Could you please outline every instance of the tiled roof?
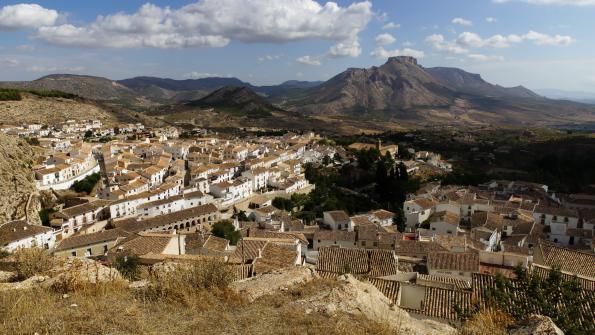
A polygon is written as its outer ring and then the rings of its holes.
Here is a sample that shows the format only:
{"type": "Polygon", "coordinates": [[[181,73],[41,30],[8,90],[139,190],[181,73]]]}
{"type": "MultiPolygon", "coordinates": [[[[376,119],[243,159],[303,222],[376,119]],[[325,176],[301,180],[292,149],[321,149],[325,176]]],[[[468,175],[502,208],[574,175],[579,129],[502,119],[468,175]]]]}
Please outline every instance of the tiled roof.
{"type": "Polygon", "coordinates": [[[418,274],[416,283],[419,285],[429,286],[461,290],[466,289],[471,289],[471,283],[467,281],[450,277],[444,276],[429,275],[423,274],[418,274]]]}
{"type": "Polygon", "coordinates": [[[139,256],[151,253],[158,254],[162,253],[170,242],[172,238],[176,238],[176,236],[171,234],[145,234],[141,233],[139,234],[133,234],[117,244],[113,249],[128,251],[139,256]]]}
{"type": "Polygon", "coordinates": [[[440,212],[436,212],[432,214],[429,218],[430,222],[445,222],[452,225],[457,226],[459,225],[460,218],[459,215],[446,211],[442,211],[440,212]]]}
{"type": "Polygon", "coordinates": [[[427,265],[429,270],[436,269],[458,271],[470,271],[472,272],[479,271],[479,256],[477,253],[469,252],[460,253],[450,252],[433,252],[428,254],[427,265]]]}
{"type": "Polygon", "coordinates": [[[408,256],[423,257],[427,257],[428,252],[445,251],[447,250],[435,242],[429,242],[410,240],[397,240],[395,244],[395,253],[398,255],[408,256]]]}
{"type": "Polygon", "coordinates": [[[463,310],[471,310],[473,306],[472,293],[467,291],[453,290],[435,287],[425,287],[425,293],[422,308],[419,310],[406,308],[407,311],[441,319],[453,320],[457,320],[459,317],[455,310],[455,306],[459,307],[463,310]]]}
{"type": "Polygon", "coordinates": [[[343,211],[341,210],[337,210],[339,211],[333,211],[325,212],[325,214],[329,214],[333,219],[336,222],[342,222],[349,221],[350,219],[348,215],[343,211]]]}
{"type": "Polygon", "coordinates": [[[175,212],[142,220],[123,220],[114,222],[117,228],[130,232],[139,232],[165,225],[199,216],[218,213],[217,207],[213,204],[206,204],[175,212]]]}
{"type": "Polygon", "coordinates": [[[397,265],[397,261],[392,251],[386,250],[353,249],[337,248],[320,248],[317,269],[319,271],[331,272],[340,274],[347,273],[351,273],[357,275],[361,275],[365,274],[374,277],[386,276],[398,273],[397,265]]]}
{"type": "Polygon", "coordinates": [[[36,225],[31,225],[24,221],[12,221],[0,226],[0,246],[3,246],[15,241],[17,241],[40,234],[42,234],[52,230],[52,229],[47,227],[36,225]]]}
{"type": "Polygon", "coordinates": [[[269,241],[263,240],[256,240],[242,239],[238,243],[234,252],[230,257],[229,260],[230,263],[234,263],[241,264],[245,263],[250,262],[258,257],[259,253],[259,248],[261,251],[268,242],[269,241]]]}
{"type": "MultiPolygon", "coordinates": [[[[595,255],[560,247],[548,242],[541,240],[539,240],[535,253],[539,252],[541,254],[543,261],[543,265],[550,267],[557,267],[564,271],[595,279],[595,255]]],[[[540,264],[541,259],[535,257],[534,262],[540,264]]]]}
{"type": "Polygon", "coordinates": [[[269,231],[258,229],[249,229],[249,237],[273,238],[276,239],[298,239],[301,244],[308,244],[308,240],[303,233],[295,232],[281,232],[269,231]]]}
{"type": "Polygon", "coordinates": [[[319,230],[314,233],[314,240],[341,241],[350,241],[355,242],[356,238],[356,232],[352,231],[332,230],[319,230]]]}
{"type": "MultiPolygon", "coordinates": [[[[581,287],[585,290],[591,291],[595,291],[595,279],[590,279],[580,276],[580,277],[565,271],[560,271],[561,275],[564,280],[572,280],[575,278],[577,279],[581,287]]],[[[543,278],[547,278],[547,277],[552,269],[538,264],[532,263],[531,271],[536,274],[543,278]]]]}
{"type": "Polygon", "coordinates": [[[229,240],[212,235],[210,235],[207,239],[203,245],[203,249],[204,248],[215,251],[222,252],[226,250],[229,245],[229,240]]]}
{"type": "Polygon", "coordinates": [[[294,266],[297,256],[297,250],[289,250],[278,245],[274,243],[268,243],[262,251],[262,257],[255,260],[253,264],[255,274],[261,274],[272,270],[279,269],[294,266]]]}
{"type": "Polygon", "coordinates": [[[368,281],[373,285],[384,295],[389,299],[390,299],[392,303],[398,303],[398,298],[400,287],[400,282],[396,281],[379,278],[369,278],[368,281]]]}
{"type": "Polygon", "coordinates": [[[73,236],[62,240],[56,249],[56,251],[61,251],[69,249],[78,248],[88,246],[105,242],[115,241],[119,239],[127,237],[129,234],[125,231],[118,229],[112,229],[99,232],[87,234],[82,234],[73,236]]]}

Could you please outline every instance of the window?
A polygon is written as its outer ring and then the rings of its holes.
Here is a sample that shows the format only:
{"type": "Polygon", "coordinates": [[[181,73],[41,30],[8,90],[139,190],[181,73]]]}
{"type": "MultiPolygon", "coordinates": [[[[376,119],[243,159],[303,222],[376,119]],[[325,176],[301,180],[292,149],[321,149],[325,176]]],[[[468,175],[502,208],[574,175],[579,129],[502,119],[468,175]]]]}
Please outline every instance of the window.
{"type": "Polygon", "coordinates": [[[366,241],[361,241],[361,244],[364,248],[366,245],[366,241]]]}
{"type": "Polygon", "coordinates": [[[107,244],[103,246],[103,252],[105,255],[108,251],[108,245],[107,244]]]}
{"type": "Polygon", "coordinates": [[[86,256],[92,256],[92,249],[90,248],[89,247],[86,251],[86,256]]]}
{"type": "Polygon", "coordinates": [[[452,231],[451,230],[447,230],[447,234],[452,234],[452,231]]]}
{"type": "Polygon", "coordinates": [[[77,252],[76,251],[72,251],[71,254],[71,256],[76,257],[77,256],[77,252]]]}

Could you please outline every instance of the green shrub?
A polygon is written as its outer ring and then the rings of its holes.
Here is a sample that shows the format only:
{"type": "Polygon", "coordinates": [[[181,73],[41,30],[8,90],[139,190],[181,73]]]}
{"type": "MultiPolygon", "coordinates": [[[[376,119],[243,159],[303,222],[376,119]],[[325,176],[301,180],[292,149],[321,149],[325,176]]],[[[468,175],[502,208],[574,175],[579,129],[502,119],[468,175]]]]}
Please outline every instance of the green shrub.
{"type": "Polygon", "coordinates": [[[125,253],[121,253],[116,256],[114,264],[115,267],[120,273],[123,277],[129,280],[138,280],[140,276],[140,264],[138,256],[131,254],[125,253]]]}
{"type": "Polygon", "coordinates": [[[235,230],[235,228],[231,222],[227,220],[223,220],[225,221],[220,221],[214,224],[211,231],[213,235],[218,237],[228,239],[231,245],[236,245],[240,238],[240,232],[235,230]]]}
{"type": "Polygon", "coordinates": [[[90,194],[95,186],[99,181],[101,177],[99,173],[94,173],[90,175],[79,181],[75,181],[71,187],[74,191],[80,193],[80,192],[84,192],[88,194],[90,194]]]}

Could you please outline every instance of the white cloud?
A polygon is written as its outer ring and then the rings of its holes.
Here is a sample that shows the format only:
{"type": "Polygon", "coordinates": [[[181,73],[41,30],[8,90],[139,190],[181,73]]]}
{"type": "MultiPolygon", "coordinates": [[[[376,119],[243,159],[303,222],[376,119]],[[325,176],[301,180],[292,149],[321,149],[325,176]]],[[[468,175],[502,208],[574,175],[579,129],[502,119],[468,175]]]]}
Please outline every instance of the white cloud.
{"type": "Polygon", "coordinates": [[[377,45],[386,45],[394,43],[396,40],[396,38],[390,34],[386,33],[383,33],[376,36],[375,41],[377,45]]]}
{"type": "Polygon", "coordinates": [[[224,75],[216,73],[201,72],[195,71],[191,71],[193,72],[186,73],[182,75],[183,78],[192,79],[196,79],[214,77],[231,77],[231,75],[224,75]]]}
{"type": "Polygon", "coordinates": [[[0,59],[0,64],[2,64],[7,67],[16,67],[20,65],[21,64],[19,60],[15,59],[2,59],[1,61],[0,59]]]}
{"type": "Polygon", "coordinates": [[[370,55],[377,58],[381,59],[385,59],[390,57],[403,56],[409,56],[414,57],[420,59],[425,57],[425,52],[408,48],[391,50],[387,50],[382,47],[378,47],[371,52],[370,55]]]}
{"type": "Polygon", "coordinates": [[[455,24],[466,26],[471,26],[472,24],[472,22],[468,20],[458,17],[456,18],[455,18],[451,21],[454,25],[455,24]]]}
{"type": "Polygon", "coordinates": [[[431,46],[436,50],[450,54],[463,54],[469,51],[465,48],[460,46],[453,42],[449,42],[445,41],[444,36],[440,34],[433,34],[425,38],[425,42],[431,46]]]}
{"type": "Polygon", "coordinates": [[[467,58],[474,61],[479,61],[483,62],[492,61],[502,61],[505,59],[501,56],[492,56],[480,54],[470,54],[466,56],[468,57],[467,58]]]}
{"type": "Polygon", "coordinates": [[[332,58],[347,57],[356,57],[361,54],[361,50],[359,42],[356,38],[352,40],[346,40],[348,41],[338,43],[329,49],[328,56],[332,58]]]}
{"type": "Polygon", "coordinates": [[[401,27],[401,25],[397,23],[393,22],[390,22],[386,24],[382,27],[383,30],[396,29],[401,27]]]}
{"type": "Polygon", "coordinates": [[[17,4],[15,5],[8,5],[0,8],[0,30],[11,30],[31,28],[36,28],[44,26],[50,26],[55,24],[59,16],[58,12],[55,10],[47,9],[37,4],[17,4]]]}
{"type": "Polygon", "coordinates": [[[276,55],[267,55],[261,56],[257,58],[257,61],[262,62],[266,61],[270,61],[279,60],[283,55],[278,54],[276,55]]]}
{"type": "Polygon", "coordinates": [[[404,43],[403,41],[403,46],[408,47],[412,46],[415,44],[409,41],[405,41],[404,43]]]}
{"type": "Polygon", "coordinates": [[[306,56],[302,56],[296,59],[297,62],[301,64],[315,66],[319,66],[322,64],[320,58],[315,56],[305,55],[306,56]]]}
{"type": "Polygon", "coordinates": [[[506,48],[512,45],[528,41],[540,46],[544,45],[553,46],[565,46],[575,42],[571,36],[549,35],[533,31],[529,31],[528,33],[521,35],[512,34],[507,36],[497,34],[487,38],[483,38],[478,34],[471,32],[463,32],[453,41],[446,41],[442,35],[438,34],[431,35],[426,38],[426,42],[436,50],[450,54],[461,54],[468,53],[469,49],[474,48],[506,48]]]}
{"type": "Polygon", "coordinates": [[[336,55],[354,56],[358,52],[339,52],[349,46],[353,47],[357,41],[357,36],[373,17],[372,4],[368,1],[359,2],[343,7],[331,2],[322,5],[313,0],[200,0],[177,9],[147,4],[143,5],[137,12],[131,14],[119,13],[98,17],[89,24],[77,26],[70,24],[48,27],[40,27],[37,37],[49,43],[67,46],[86,47],[134,48],[141,47],[170,48],[197,47],[222,47],[234,40],[247,43],[262,42],[280,43],[299,40],[312,39],[330,40],[336,43],[336,55]]]}
{"type": "Polygon", "coordinates": [[[487,17],[485,18],[486,22],[490,23],[494,23],[498,21],[496,18],[492,17],[487,17]]]}
{"type": "Polygon", "coordinates": [[[82,66],[68,67],[70,66],[43,66],[35,65],[27,68],[27,71],[35,73],[55,73],[59,72],[78,73],[85,72],[86,68],[82,66]]]}
{"type": "Polygon", "coordinates": [[[525,39],[531,41],[538,45],[566,46],[574,42],[573,38],[569,36],[565,36],[557,35],[553,36],[533,31],[530,31],[522,37],[525,39]]]}
{"type": "Polygon", "coordinates": [[[588,6],[595,5],[595,0],[493,0],[493,2],[498,3],[519,2],[523,2],[536,5],[559,5],[582,6],[588,6]]]}

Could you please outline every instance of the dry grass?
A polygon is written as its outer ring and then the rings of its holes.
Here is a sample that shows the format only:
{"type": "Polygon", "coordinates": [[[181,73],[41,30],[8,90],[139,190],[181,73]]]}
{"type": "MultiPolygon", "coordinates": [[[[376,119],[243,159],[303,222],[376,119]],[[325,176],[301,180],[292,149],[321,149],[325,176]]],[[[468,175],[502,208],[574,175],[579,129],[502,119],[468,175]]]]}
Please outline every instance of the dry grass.
{"type": "Polygon", "coordinates": [[[250,304],[226,288],[228,280],[225,268],[213,263],[208,263],[174,271],[164,276],[152,276],[150,288],[132,291],[119,282],[99,284],[75,285],[66,295],[54,288],[4,292],[0,296],[0,334],[59,334],[63,335],[86,334],[298,334],[390,334],[389,328],[363,318],[340,314],[334,317],[316,313],[308,314],[294,301],[311,297],[322,290],[329,290],[339,284],[334,280],[317,279],[305,285],[264,297],[250,304]]]}
{"type": "Polygon", "coordinates": [[[484,310],[479,313],[475,314],[472,318],[466,321],[462,326],[460,331],[461,335],[482,335],[486,334],[499,335],[507,335],[507,327],[508,327],[515,323],[514,318],[508,314],[504,312],[496,310],[484,310]]]}
{"type": "Polygon", "coordinates": [[[38,248],[24,248],[17,250],[14,254],[15,263],[14,266],[19,280],[23,280],[35,275],[40,274],[49,270],[55,265],[55,260],[46,250],[38,248]]]}

